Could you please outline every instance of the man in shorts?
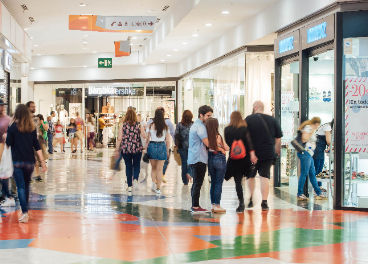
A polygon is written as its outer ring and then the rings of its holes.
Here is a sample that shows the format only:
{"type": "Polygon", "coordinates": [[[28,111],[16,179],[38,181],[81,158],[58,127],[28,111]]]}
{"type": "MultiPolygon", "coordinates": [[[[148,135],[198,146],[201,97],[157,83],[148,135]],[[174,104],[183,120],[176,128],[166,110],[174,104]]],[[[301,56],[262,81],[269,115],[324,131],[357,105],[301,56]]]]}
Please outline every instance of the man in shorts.
{"type": "Polygon", "coordinates": [[[252,195],[255,189],[255,178],[257,171],[260,177],[262,198],[262,202],[261,204],[262,210],[267,210],[269,209],[267,201],[269,193],[269,189],[270,171],[271,167],[274,163],[276,156],[276,152],[280,157],[282,132],[280,126],[276,120],[271,116],[264,114],[264,104],[260,101],[256,101],[253,105],[253,114],[248,116],[245,120],[247,123],[255,152],[255,154],[258,160],[253,171],[248,172],[247,179],[251,195],[251,198],[248,207],[249,208],[253,207],[252,195]]]}
{"type": "Polygon", "coordinates": [[[75,125],[76,123],[77,132],[76,135],[78,140],[80,140],[81,152],[82,154],[83,152],[83,142],[85,126],[84,120],[81,118],[79,112],[76,113],[77,118],[75,118],[75,125]],[[78,137],[78,134],[82,136],[78,137]],[[78,132],[79,131],[83,132],[82,133],[78,132]]]}

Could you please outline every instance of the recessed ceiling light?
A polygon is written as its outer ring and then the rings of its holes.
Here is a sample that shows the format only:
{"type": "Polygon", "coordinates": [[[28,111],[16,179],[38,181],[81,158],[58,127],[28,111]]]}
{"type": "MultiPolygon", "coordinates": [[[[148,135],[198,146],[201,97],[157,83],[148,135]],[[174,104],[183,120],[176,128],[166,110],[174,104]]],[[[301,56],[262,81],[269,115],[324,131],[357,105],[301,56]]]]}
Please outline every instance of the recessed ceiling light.
{"type": "Polygon", "coordinates": [[[87,5],[85,3],[81,3],[80,2],[79,6],[83,7],[87,5]]]}
{"type": "Polygon", "coordinates": [[[84,65],[83,67],[88,67],[84,65]]]}
{"type": "Polygon", "coordinates": [[[191,36],[195,37],[198,37],[198,34],[194,34],[191,36]]]}
{"type": "Polygon", "coordinates": [[[161,60],[163,62],[166,60],[161,60]]]}
{"type": "Polygon", "coordinates": [[[91,52],[94,53],[98,53],[95,51],[91,52]]]}
{"type": "Polygon", "coordinates": [[[83,43],[85,44],[89,43],[85,41],[83,43]]]}
{"type": "Polygon", "coordinates": [[[181,44],[185,45],[188,43],[184,42],[181,44]]]}
{"type": "Polygon", "coordinates": [[[169,57],[172,55],[170,54],[166,55],[169,57]]]}
{"type": "Polygon", "coordinates": [[[29,68],[33,70],[34,69],[36,68],[29,68]]]}
{"type": "Polygon", "coordinates": [[[142,63],[142,65],[147,65],[144,63],[142,63]]]}
{"type": "Polygon", "coordinates": [[[229,11],[222,11],[222,14],[229,14],[229,11]]]}
{"type": "Polygon", "coordinates": [[[133,46],[132,42],[130,45],[133,46]]]}
{"type": "Polygon", "coordinates": [[[30,37],[30,39],[34,39],[34,37],[30,37]]]}
{"type": "Polygon", "coordinates": [[[27,31],[29,29],[26,28],[23,30],[27,31]]]}
{"type": "Polygon", "coordinates": [[[84,35],[83,37],[88,37],[88,35],[84,35]]]}
{"type": "Polygon", "coordinates": [[[137,39],[137,37],[133,37],[132,39],[137,39]]]}
{"type": "Polygon", "coordinates": [[[34,46],[36,47],[40,45],[36,44],[34,46]]]}
{"type": "Polygon", "coordinates": [[[143,30],[136,30],[137,32],[141,32],[143,30]]]}
{"type": "Polygon", "coordinates": [[[208,23],[206,24],[204,25],[206,26],[212,26],[212,24],[208,23]]]}
{"type": "Polygon", "coordinates": [[[174,49],[174,51],[178,51],[178,49],[174,49]]]}
{"type": "Polygon", "coordinates": [[[39,56],[42,54],[37,54],[39,56]]]}

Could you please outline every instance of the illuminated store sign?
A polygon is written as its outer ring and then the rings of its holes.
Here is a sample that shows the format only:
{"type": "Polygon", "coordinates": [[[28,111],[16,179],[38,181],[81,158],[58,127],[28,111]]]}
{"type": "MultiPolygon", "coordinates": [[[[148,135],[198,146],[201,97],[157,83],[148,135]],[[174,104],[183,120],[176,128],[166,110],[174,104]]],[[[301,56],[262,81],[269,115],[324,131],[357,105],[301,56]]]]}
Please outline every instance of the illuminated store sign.
{"type": "Polygon", "coordinates": [[[294,49],[294,36],[291,36],[291,37],[284,39],[280,41],[279,42],[279,53],[283,53],[294,49]]]}
{"type": "Polygon", "coordinates": [[[131,87],[120,88],[116,88],[112,87],[104,86],[102,88],[98,88],[91,86],[89,86],[88,91],[88,95],[91,96],[125,96],[136,95],[137,93],[136,89],[135,89],[131,87]]]}
{"type": "Polygon", "coordinates": [[[327,22],[323,22],[323,23],[308,29],[307,32],[307,43],[311,43],[316,41],[327,37],[327,31],[326,33],[327,26],[327,22]]]}

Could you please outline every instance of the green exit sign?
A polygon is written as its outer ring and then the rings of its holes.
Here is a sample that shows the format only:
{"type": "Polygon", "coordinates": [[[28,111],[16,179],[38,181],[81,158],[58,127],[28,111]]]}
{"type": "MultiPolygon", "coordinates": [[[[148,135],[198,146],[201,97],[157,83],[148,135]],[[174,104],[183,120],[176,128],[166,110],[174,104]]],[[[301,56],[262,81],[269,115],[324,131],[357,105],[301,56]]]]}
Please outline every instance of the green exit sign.
{"type": "Polygon", "coordinates": [[[112,68],[112,58],[98,58],[98,68],[112,68]]]}

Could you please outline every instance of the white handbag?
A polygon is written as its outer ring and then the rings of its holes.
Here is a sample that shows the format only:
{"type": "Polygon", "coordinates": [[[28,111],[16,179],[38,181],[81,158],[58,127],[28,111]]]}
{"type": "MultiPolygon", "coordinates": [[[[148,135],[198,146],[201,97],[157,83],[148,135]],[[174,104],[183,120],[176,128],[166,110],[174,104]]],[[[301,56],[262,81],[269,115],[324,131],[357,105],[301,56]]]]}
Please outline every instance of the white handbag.
{"type": "Polygon", "coordinates": [[[9,146],[8,148],[5,144],[1,160],[0,167],[0,179],[5,179],[9,178],[13,176],[13,170],[14,170],[12,158],[11,147],[9,146]]]}

